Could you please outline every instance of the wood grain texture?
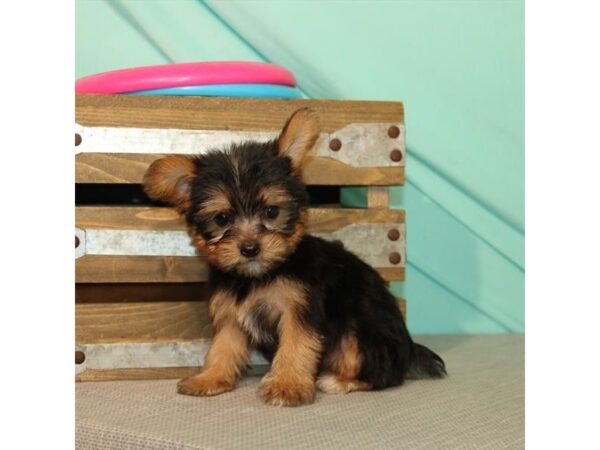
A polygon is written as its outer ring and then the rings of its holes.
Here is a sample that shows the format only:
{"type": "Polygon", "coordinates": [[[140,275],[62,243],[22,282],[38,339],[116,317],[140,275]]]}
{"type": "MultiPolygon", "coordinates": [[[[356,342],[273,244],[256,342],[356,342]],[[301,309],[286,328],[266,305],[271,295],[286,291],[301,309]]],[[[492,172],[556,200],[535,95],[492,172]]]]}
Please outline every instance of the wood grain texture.
{"type": "Polygon", "coordinates": [[[75,121],[84,126],[108,126],[147,128],[205,129],[218,130],[277,131],[281,129],[290,114],[300,108],[309,107],[318,113],[322,132],[331,132],[353,123],[404,123],[404,108],[402,102],[330,100],[306,100],[206,97],[138,96],[114,95],[76,95],[75,121]]]}
{"type": "Polygon", "coordinates": [[[76,283],[90,283],[147,282],[197,282],[206,281],[208,276],[208,267],[202,258],[195,257],[145,256],[117,256],[87,255],[75,260],[76,283]]]}
{"type": "Polygon", "coordinates": [[[180,379],[192,376],[200,372],[200,367],[174,367],[172,368],[139,368],[117,369],[88,369],[80,374],[76,375],[75,379],[77,382],[92,381],[136,380],[171,379],[180,379]]]}
{"type": "Polygon", "coordinates": [[[390,198],[389,187],[374,186],[367,188],[367,202],[368,208],[389,208],[389,202],[390,198]]]}
{"type": "MultiPolygon", "coordinates": [[[[96,303],[84,303],[76,304],[76,342],[81,343],[99,343],[177,341],[208,339],[212,338],[212,328],[208,314],[208,303],[204,297],[203,301],[172,302],[96,303]]],[[[406,302],[402,299],[398,299],[399,306],[404,316],[406,312],[406,302]]]]}
{"type": "MultiPolygon", "coordinates": [[[[177,257],[155,256],[119,256],[87,255],[77,259],[75,263],[77,283],[117,283],[121,282],[130,283],[173,282],[203,282],[208,280],[208,266],[202,257],[189,257],[183,256],[177,257]]],[[[403,281],[405,272],[404,267],[392,267],[390,268],[375,268],[386,281],[403,281]]]]}
{"type": "MultiPolygon", "coordinates": [[[[129,153],[80,153],[75,156],[76,183],[113,183],[136,184],[141,183],[146,170],[153,161],[167,155],[157,154],[129,153]]],[[[338,161],[328,158],[308,157],[303,172],[303,178],[305,183],[309,185],[369,185],[376,186],[400,185],[404,184],[404,167],[353,167],[338,161]]]]}
{"type": "Polygon", "coordinates": [[[76,304],[76,341],[82,343],[106,343],[136,340],[180,340],[209,339],[212,335],[212,328],[208,314],[208,301],[196,301],[178,302],[168,301],[163,302],[105,303],[84,303],[76,304]]]}
{"type": "Polygon", "coordinates": [[[208,284],[200,282],[196,283],[155,283],[76,283],[75,288],[75,303],[104,303],[151,302],[161,301],[178,302],[200,301],[208,298],[209,293],[208,284]]]}
{"type": "Polygon", "coordinates": [[[405,281],[405,267],[393,267],[391,268],[376,268],[377,271],[382,277],[385,281],[405,281]]]}
{"type": "MultiPolygon", "coordinates": [[[[164,231],[187,230],[183,217],[172,208],[160,207],[138,207],[134,206],[120,207],[84,207],[75,208],[76,227],[83,229],[147,230],[164,231]]],[[[373,209],[327,208],[310,208],[308,222],[309,232],[331,232],[352,224],[361,223],[404,223],[405,214],[403,210],[373,209]]]]}

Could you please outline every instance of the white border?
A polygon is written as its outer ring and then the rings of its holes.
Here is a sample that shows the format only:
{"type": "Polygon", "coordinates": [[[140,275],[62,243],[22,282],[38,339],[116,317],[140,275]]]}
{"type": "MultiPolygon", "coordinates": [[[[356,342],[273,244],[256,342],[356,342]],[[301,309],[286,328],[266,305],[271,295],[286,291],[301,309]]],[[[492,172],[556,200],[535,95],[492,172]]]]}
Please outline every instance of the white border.
{"type": "Polygon", "coordinates": [[[0,104],[3,111],[2,134],[2,175],[0,179],[4,210],[0,243],[3,264],[2,273],[0,340],[2,347],[1,404],[9,423],[3,427],[0,439],[0,448],[74,448],[74,387],[73,383],[74,313],[74,269],[73,265],[74,183],[73,159],[74,83],[74,2],[5,2],[0,5],[0,40],[2,47],[3,68],[0,72],[0,82],[3,87],[0,104]]]}
{"type": "Polygon", "coordinates": [[[600,342],[599,273],[598,255],[600,251],[599,188],[600,147],[598,140],[600,93],[600,74],[598,57],[600,37],[598,2],[581,1],[562,2],[542,0],[526,0],[526,7],[526,245],[526,444],[530,449],[583,449],[600,448],[597,405],[600,398],[599,365],[600,342]],[[557,229],[564,238],[557,239],[557,229]]]}

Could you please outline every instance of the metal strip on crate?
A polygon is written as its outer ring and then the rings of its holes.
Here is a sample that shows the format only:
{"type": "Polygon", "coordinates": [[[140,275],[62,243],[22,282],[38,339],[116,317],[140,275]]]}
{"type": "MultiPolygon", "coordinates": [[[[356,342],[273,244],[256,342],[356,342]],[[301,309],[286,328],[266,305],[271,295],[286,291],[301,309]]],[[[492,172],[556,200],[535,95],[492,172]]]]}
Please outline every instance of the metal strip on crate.
{"type": "MultiPolygon", "coordinates": [[[[203,365],[205,356],[210,346],[210,341],[188,341],[186,342],[167,342],[115,343],[77,344],[75,350],[82,353],[82,362],[75,365],[76,376],[88,369],[118,369],[143,368],[192,367],[199,367],[203,365]]],[[[252,365],[268,365],[267,361],[257,352],[251,352],[250,361],[252,365]]]]}
{"type": "MultiPolygon", "coordinates": [[[[76,149],[76,153],[90,153],[201,154],[213,149],[225,148],[231,144],[251,140],[259,142],[266,142],[277,137],[279,132],[218,130],[198,130],[83,126],[75,123],[75,132],[81,139],[76,149]]],[[[321,133],[311,155],[330,158],[354,167],[405,167],[405,129],[403,123],[353,123],[331,133],[321,133]],[[390,128],[397,129],[399,133],[394,137],[390,137],[389,132],[390,128]]]]}
{"type": "MultiPolygon", "coordinates": [[[[76,258],[88,255],[171,256],[198,256],[197,249],[192,245],[190,237],[186,231],[176,230],[137,230],[97,229],[89,228],[85,230],[76,229],[76,234],[80,242],[76,250],[76,258]]],[[[405,242],[406,230],[405,224],[391,223],[361,223],[348,225],[330,233],[310,233],[327,240],[343,242],[346,249],[356,254],[366,262],[374,267],[382,268],[389,267],[404,267],[406,248],[405,242]],[[391,229],[399,230],[395,240],[390,240],[387,233],[391,229]],[[390,254],[399,254],[399,262],[390,261],[390,254]]]]}

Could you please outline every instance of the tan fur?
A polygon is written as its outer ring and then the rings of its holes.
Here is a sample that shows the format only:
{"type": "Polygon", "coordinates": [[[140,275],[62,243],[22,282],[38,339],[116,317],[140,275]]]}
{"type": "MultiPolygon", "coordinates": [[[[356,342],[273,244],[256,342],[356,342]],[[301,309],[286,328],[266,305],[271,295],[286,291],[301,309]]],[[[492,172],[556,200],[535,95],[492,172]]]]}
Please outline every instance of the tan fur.
{"type": "Polygon", "coordinates": [[[299,219],[291,236],[284,236],[277,233],[267,234],[263,239],[262,244],[264,253],[263,258],[277,262],[285,260],[289,254],[293,252],[302,238],[306,233],[306,229],[307,211],[301,211],[299,219]]]}
{"type": "Polygon", "coordinates": [[[292,160],[293,171],[295,175],[300,175],[302,167],[302,162],[307,153],[312,149],[319,137],[320,133],[320,127],[316,113],[308,108],[302,108],[293,113],[284,127],[278,139],[278,149],[280,154],[287,156],[292,160]]]}
{"type": "Polygon", "coordinates": [[[210,299],[209,310],[216,333],[202,373],[180,383],[180,392],[192,395],[212,395],[232,389],[242,367],[248,362],[247,355],[248,337],[259,340],[264,339],[263,331],[252,321],[252,314],[258,307],[272,324],[279,323],[279,346],[273,361],[270,372],[263,378],[259,392],[266,402],[273,405],[295,406],[313,402],[316,390],[315,379],[322,347],[322,339],[311,330],[303,326],[298,319],[299,314],[307,307],[306,289],[299,283],[290,279],[278,278],[270,284],[251,291],[243,303],[238,305],[230,291],[219,291],[210,299]]]}
{"type": "Polygon", "coordinates": [[[260,308],[268,320],[273,324],[277,322],[284,313],[292,313],[304,305],[297,302],[299,297],[290,293],[303,290],[297,282],[283,278],[278,278],[271,283],[258,289],[252,290],[244,301],[239,307],[236,313],[237,317],[239,323],[249,323],[247,319],[256,308],[260,308]]]}
{"type": "Polygon", "coordinates": [[[237,240],[228,239],[219,242],[213,245],[209,244],[207,247],[208,252],[207,256],[209,263],[217,266],[224,270],[232,270],[241,262],[242,258],[237,240]]]}
{"type": "Polygon", "coordinates": [[[296,406],[313,402],[315,395],[315,379],[322,347],[322,339],[298,320],[298,316],[302,309],[307,308],[307,301],[306,292],[302,285],[290,280],[284,280],[273,286],[274,292],[279,292],[285,296],[285,308],[281,316],[279,324],[279,346],[272,363],[270,372],[263,378],[259,391],[261,396],[266,403],[279,406],[296,406]]]}
{"type": "Polygon", "coordinates": [[[208,310],[215,332],[222,328],[226,324],[230,322],[237,322],[237,307],[234,295],[229,290],[217,290],[212,296],[209,301],[208,310]]]}
{"type": "Polygon", "coordinates": [[[281,186],[267,186],[261,190],[259,196],[262,200],[264,204],[269,206],[273,205],[278,206],[288,203],[292,200],[285,188],[281,186]]]}
{"type": "Polygon", "coordinates": [[[297,319],[289,315],[284,315],[281,320],[280,339],[278,348],[269,373],[262,379],[259,392],[266,403],[278,406],[296,406],[313,402],[315,395],[315,378],[319,361],[319,357],[322,347],[321,339],[313,332],[302,327],[297,319]]]}
{"type": "Polygon", "coordinates": [[[178,385],[178,392],[186,395],[203,396],[216,395],[233,389],[236,381],[245,367],[249,364],[249,350],[247,334],[239,327],[236,316],[235,300],[229,291],[217,291],[209,301],[209,313],[212,319],[215,332],[211,346],[207,355],[201,372],[197,375],[181,381],[178,385]]]}
{"type": "Polygon", "coordinates": [[[359,351],[357,338],[353,335],[347,335],[342,338],[338,347],[331,354],[327,356],[325,361],[326,365],[330,370],[344,378],[351,379],[358,377],[362,361],[362,357],[359,351]]]}
{"type": "Polygon", "coordinates": [[[270,231],[276,231],[284,228],[288,222],[292,209],[290,206],[292,199],[287,191],[281,186],[269,186],[261,190],[259,197],[265,207],[274,206],[279,207],[279,213],[277,217],[273,219],[266,219],[264,222],[265,227],[270,231]]]}
{"type": "Polygon", "coordinates": [[[279,263],[285,260],[290,252],[291,244],[286,237],[274,232],[269,232],[262,237],[261,242],[262,253],[261,258],[272,263],[279,263]]]}
{"type": "Polygon", "coordinates": [[[247,240],[253,240],[258,238],[257,223],[256,221],[245,218],[240,218],[236,223],[237,236],[240,242],[247,240]]]}
{"type": "Polygon", "coordinates": [[[320,390],[329,393],[347,393],[359,390],[369,390],[373,387],[368,383],[357,380],[359,374],[362,362],[362,356],[360,353],[356,336],[352,335],[347,335],[342,338],[338,347],[325,358],[325,365],[328,371],[319,377],[317,384],[320,390]]]}
{"type": "Polygon", "coordinates": [[[185,211],[190,206],[190,198],[191,182],[197,174],[197,168],[194,162],[191,158],[184,156],[171,156],[154,161],[151,165],[144,176],[143,183],[144,190],[150,198],[167,202],[175,207],[181,212],[185,211]]]}
{"type": "Polygon", "coordinates": [[[296,247],[306,231],[304,223],[306,219],[306,212],[303,212],[294,232],[291,236],[287,237],[275,232],[271,231],[258,235],[254,234],[252,227],[242,225],[240,230],[242,234],[235,239],[230,239],[214,242],[207,242],[194,230],[190,228],[194,245],[202,252],[206,254],[208,262],[224,270],[235,270],[237,266],[241,263],[245,262],[245,258],[240,255],[239,243],[245,238],[257,238],[261,247],[261,251],[256,259],[264,271],[284,261],[287,257],[296,247]]]}
{"type": "Polygon", "coordinates": [[[318,378],[317,383],[318,388],[322,391],[331,394],[344,394],[356,391],[367,391],[372,389],[372,387],[369,383],[357,380],[358,379],[345,379],[337,375],[330,373],[325,373],[318,378]]]}
{"type": "Polygon", "coordinates": [[[215,215],[221,213],[228,213],[231,209],[231,205],[227,194],[219,190],[213,189],[208,196],[210,199],[203,202],[200,209],[198,213],[205,215],[215,215]]]}

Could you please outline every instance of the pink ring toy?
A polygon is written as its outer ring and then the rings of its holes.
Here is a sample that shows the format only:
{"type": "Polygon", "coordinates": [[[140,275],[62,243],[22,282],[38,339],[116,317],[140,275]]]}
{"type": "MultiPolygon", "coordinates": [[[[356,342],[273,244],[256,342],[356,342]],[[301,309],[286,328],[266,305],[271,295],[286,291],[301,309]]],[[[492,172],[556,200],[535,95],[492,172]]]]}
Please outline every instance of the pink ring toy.
{"type": "Polygon", "coordinates": [[[144,90],[199,85],[234,83],[263,83],[296,86],[295,76],[288,70],[275,64],[258,62],[238,61],[215,61],[209,62],[179,63],[131,68],[105,72],[84,77],[76,81],[75,88],[76,93],[113,94],[144,90]]]}

